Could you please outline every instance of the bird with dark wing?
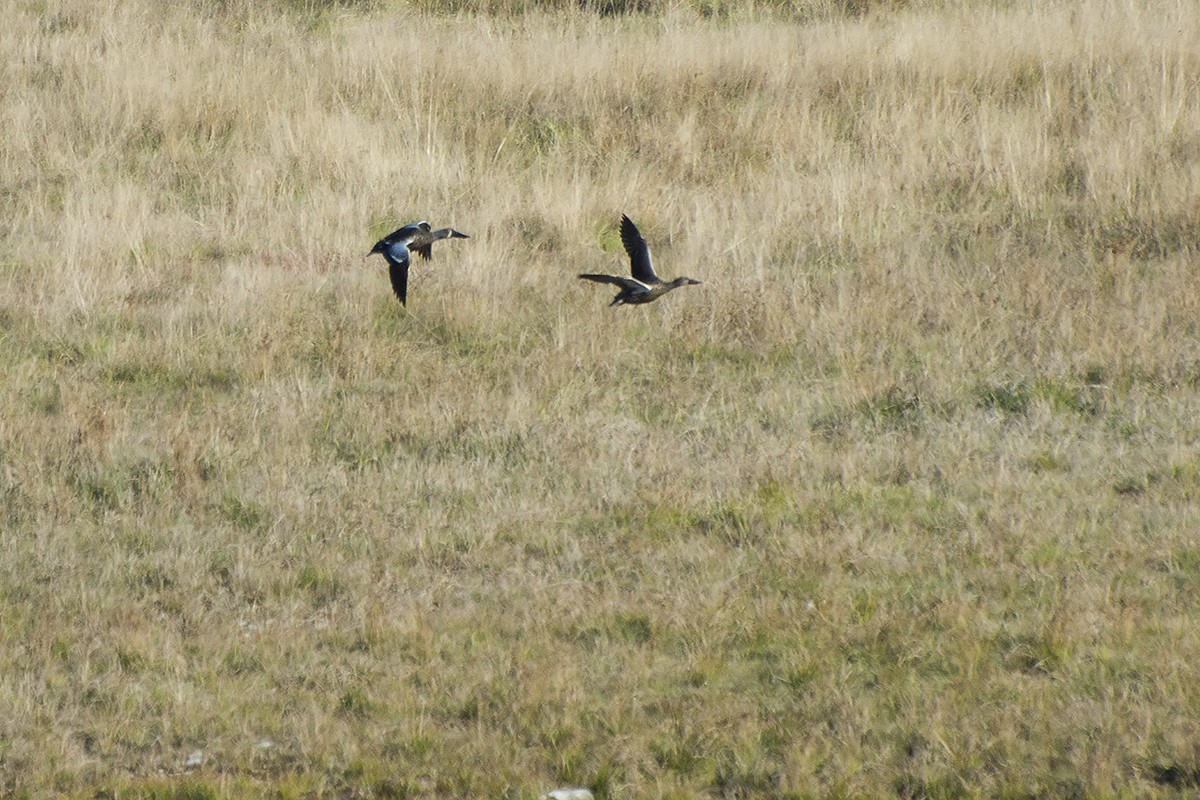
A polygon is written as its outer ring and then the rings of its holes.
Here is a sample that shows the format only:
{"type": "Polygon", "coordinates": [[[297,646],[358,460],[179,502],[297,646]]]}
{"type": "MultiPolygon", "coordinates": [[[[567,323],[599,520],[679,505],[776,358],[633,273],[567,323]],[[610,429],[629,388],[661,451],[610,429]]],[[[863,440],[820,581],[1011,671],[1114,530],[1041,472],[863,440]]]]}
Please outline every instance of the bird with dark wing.
{"type": "Polygon", "coordinates": [[[380,240],[375,244],[368,255],[379,253],[384,257],[389,266],[389,275],[394,292],[402,304],[406,304],[408,272],[411,261],[410,251],[417,253],[427,260],[431,258],[433,242],[449,238],[471,238],[467,235],[449,227],[433,230],[427,221],[416,221],[397,229],[380,240]]]}
{"type": "Polygon", "coordinates": [[[686,285],[699,285],[700,281],[687,277],[679,277],[666,283],[654,272],[648,245],[631,219],[626,215],[622,215],[620,231],[622,242],[631,262],[631,276],[584,273],[578,278],[619,286],[620,290],[609,306],[650,303],[675,288],[686,285]]]}

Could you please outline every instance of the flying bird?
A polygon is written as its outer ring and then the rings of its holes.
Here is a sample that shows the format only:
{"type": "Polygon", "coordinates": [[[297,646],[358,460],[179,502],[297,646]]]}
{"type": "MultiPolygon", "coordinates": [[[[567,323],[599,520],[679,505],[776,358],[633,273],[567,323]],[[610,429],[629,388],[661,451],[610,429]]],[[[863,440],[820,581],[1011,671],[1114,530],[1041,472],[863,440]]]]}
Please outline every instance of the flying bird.
{"type": "Polygon", "coordinates": [[[667,283],[658,277],[652,266],[648,245],[630,218],[623,213],[621,223],[621,237],[624,247],[630,258],[632,277],[603,274],[579,274],[579,278],[601,283],[607,283],[622,287],[620,291],[609,305],[650,303],[670,291],[683,285],[699,285],[700,281],[687,277],[679,277],[667,283]]]}
{"type": "Polygon", "coordinates": [[[379,253],[383,255],[389,266],[389,275],[394,292],[402,304],[406,304],[408,271],[411,261],[409,251],[416,252],[427,260],[431,258],[433,242],[449,238],[470,238],[469,236],[452,228],[444,228],[433,230],[427,221],[417,221],[404,226],[392,232],[375,244],[368,255],[379,253]]]}

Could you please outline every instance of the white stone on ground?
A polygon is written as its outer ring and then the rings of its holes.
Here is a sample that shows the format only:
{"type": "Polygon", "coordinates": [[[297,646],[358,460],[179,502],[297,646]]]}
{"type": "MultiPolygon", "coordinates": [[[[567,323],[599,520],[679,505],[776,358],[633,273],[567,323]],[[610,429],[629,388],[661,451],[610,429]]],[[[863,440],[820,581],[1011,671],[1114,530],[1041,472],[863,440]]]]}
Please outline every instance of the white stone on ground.
{"type": "Polygon", "coordinates": [[[558,788],[548,792],[541,797],[540,800],[594,800],[594,795],[589,789],[583,788],[558,788]]]}

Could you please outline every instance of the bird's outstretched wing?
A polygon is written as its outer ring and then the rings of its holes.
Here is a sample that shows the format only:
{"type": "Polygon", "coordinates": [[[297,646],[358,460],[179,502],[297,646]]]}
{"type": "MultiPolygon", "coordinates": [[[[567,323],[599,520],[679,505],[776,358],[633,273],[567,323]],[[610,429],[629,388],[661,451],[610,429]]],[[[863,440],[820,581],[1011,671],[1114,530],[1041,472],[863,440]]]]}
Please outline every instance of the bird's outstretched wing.
{"type": "Polygon", "coordinates": [[[579,274],[578,278],[600,283],[606,283],[616,285],[636,294],[640,294],[649,291],[649,287],[642,282],[629,277],[604,274],[579,274]]]}
{"type": "Polygon", "coordinates": [[[414,221],[397,229],[388,235],[382,240],[389,243],[404,242],[410,242],[431,230],[428,222],[424,221],[414,221]]]}
{"type": "Polygon", "coordinates": [[[646,242],[633,222],[628,216],[622,215],[620,234],[624,247],[630,258],[631,264],[631,273],[635,279],[644,284],[653,284],[661,282],[652,267],[650,252],[646,242]]]}
{"type": "Polygon", "coordinates": [[[406,305],[407,286],[409,266],[409,260],[406,258],[402,260],[388,259],[389,267],[389,275],[394,292],[402,304],[406,305]]]}

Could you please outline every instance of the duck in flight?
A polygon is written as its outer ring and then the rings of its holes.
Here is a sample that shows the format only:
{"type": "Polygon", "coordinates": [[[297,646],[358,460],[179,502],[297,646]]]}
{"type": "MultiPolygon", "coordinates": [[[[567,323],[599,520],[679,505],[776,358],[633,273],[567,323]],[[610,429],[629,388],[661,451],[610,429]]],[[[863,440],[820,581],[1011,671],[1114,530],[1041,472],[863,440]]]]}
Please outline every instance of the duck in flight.
{"type": "Polygon", "coordinates": [[[383,255],[389,266],[389,275],[393,289],[402,304],[406,305],[408,270],[411,261],[409,251],[416,252],[427,260],[431,258],[432,244],[436,241],[449,238],[470,238],[469,236],[452,228],[444,228],[433,230],[427,221],[417,221],[404,226],[392,232],[375,244],[368,255],[379,253],[383,255]]]}
{"type": "Polygon", "coordinates": [[[657,276],[652,266],[650,253],[647,243],[628,216],[622,215],[620,232],[623,245],[630,258],[632,277],[603,274],[579,274],[579,278],[601,283],[609,283],[622,288],[609,305],[650,303],[675,288],[686,285],[699,285],[700,281],[687,277],[679,277],[669,282],[665,282],[657,276]]]}

